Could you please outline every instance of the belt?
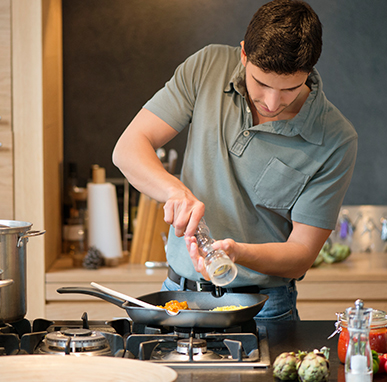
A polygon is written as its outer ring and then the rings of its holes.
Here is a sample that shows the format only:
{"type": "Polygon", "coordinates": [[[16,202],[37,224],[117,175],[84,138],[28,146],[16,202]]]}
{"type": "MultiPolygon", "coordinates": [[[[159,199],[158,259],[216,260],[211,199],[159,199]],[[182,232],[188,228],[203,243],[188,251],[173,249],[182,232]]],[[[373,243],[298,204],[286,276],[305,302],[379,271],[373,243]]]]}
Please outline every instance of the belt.
{"type": "MultiPolygon", "coordinates": [[[[256,285],[247,286],[230,288],[225,288],[219,287],[207,281],[202,282],[200,281],[196,281],[185,279],[184,288],[185,290],[198,291],[203,291],[214,292],[217,294],[222,294],[226,292],[231,293],[260,293],[260,288],[256,285]]],[[[175,283],[180,284],[182,277],[175,272],[170,266],[168,269],[168,278],[175,283]]]]}

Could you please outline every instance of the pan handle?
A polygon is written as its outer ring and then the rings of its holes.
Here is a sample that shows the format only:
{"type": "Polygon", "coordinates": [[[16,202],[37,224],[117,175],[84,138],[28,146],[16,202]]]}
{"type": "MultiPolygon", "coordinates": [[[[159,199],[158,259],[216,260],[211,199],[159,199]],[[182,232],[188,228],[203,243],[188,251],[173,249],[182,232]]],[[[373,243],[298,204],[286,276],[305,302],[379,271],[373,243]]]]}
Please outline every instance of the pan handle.
{"type": "Polygon", "coordinates": [[[71,287],[70,287],[62,287],[57,289],[57,292],[61,294],[72,293],[76,293],[89,295],[102,299],[119,307],[123,309],[122,305],[125,301],[105,293],[94,288],[71,287]]]}

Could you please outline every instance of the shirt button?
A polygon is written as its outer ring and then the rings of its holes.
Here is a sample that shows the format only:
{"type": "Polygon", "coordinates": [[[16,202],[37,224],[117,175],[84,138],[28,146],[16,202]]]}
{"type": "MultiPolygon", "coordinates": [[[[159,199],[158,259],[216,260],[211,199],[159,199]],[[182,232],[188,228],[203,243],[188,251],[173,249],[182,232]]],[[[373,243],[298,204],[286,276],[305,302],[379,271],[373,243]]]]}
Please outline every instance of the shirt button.
{"type": "Polygon", "coordinates": [[[243,134],[246,138],[247,137],[250,135],[250,132],[246,130],[243,132],[243,134]]]}
{"type": "Polygon", "coordinates": [[[247,113],[250,113],[251,111],[249,107],[247,105],[246,109],[247,113]]]}

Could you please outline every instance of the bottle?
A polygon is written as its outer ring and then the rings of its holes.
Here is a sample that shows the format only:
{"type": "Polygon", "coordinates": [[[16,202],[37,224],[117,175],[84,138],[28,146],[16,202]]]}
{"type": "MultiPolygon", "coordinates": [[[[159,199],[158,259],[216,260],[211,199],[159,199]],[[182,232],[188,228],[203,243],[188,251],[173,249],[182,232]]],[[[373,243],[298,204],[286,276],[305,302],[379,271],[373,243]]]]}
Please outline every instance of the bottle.
{"type": "Polygon", "coordinates": [[[373,377],[372,376],[373,364],[369,338],[371,319],[372,321],[372,309],[365,309],[364,306],[363,301],[359,299],[355,301],[355,308],[347,308],[348,321],[349,341],[346,355],[345,364],[345,374],[346,382],[371,382],[373,377]]]}
{"type": "Polygon", "coordinates": [[[236,266],[225,252],[221,249],[215,250],[212,246],[215,240],[210,237],[210,232],[204,220],[202,218],[194,235],[196,237],[198,246],[203,252],[206,269],[213,284],[219,286],[223,286],[227,285],[233,281],[237,274],[237,268],[236,266]]]}
{"type": "Polygon", "coordinates": [[[66,224],[63,228],[64,252],[66,255],[70,255],[73,260],[73,267],[81,267],[83,259],[87,252],[86,236],[86,232],[84,224],[84,220],[79,216],[79,211],[73,208],[70,211],[70,216],[67,220],[66,224]]]}

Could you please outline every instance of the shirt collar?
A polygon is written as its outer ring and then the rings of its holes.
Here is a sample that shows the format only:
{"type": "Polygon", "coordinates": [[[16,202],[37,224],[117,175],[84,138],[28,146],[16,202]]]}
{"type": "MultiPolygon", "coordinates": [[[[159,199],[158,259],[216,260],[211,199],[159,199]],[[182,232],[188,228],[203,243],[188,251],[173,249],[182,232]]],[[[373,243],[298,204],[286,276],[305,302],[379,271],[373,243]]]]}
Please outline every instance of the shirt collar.
{"type": "MultiPolygon", "coordinates": [[[[321,113],[321,104],[324,103],[324,96],[322,90],[322,80],[317,70],[313,69],[307,80],[307,84],[311,89],[308,97],[298,114],[293,119],[265,123],[250,128],[254,131],[263,131],[286,136],[294,136],[299,135],[304,139],[312,144],[321,145],[323,142],[324,132],[324,128],[322,124],[315,124],[315,121],[321,113]]],[[[247,93],[245,85],[245,68],[240,61],[236,66],[232,74],[229,82],[224,89],[225,93],[234,91],[245,98],[247,93]]]]}

